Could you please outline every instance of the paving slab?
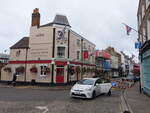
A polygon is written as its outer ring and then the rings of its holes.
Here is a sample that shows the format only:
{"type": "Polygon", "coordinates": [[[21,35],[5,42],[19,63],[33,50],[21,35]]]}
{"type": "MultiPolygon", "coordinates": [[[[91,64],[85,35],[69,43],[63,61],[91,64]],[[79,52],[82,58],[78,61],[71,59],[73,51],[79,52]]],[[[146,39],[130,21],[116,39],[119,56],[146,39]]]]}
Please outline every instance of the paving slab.
{"type": "Polygon", "coordinates": [[[126,90],[126,96],[128,104],[130,105],[133,112],[134,113],[150,113],[150,97],[149,97],[142,93],[140,93],[139,88],[139,82],[138,82],[134,84],[134,86],[126,90]]]}

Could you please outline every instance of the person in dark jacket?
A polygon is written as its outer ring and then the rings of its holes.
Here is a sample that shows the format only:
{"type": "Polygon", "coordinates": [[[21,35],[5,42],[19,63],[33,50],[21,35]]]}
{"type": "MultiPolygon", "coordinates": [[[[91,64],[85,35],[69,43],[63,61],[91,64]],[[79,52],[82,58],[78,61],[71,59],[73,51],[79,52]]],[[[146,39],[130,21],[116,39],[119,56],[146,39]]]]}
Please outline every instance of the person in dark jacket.
{"type": "Polygon", "coordinates": [[[13,86],[17,86],[16,85],[17,74],[16,71],[13,75],[13,77],[12,82],[13,86]]]}

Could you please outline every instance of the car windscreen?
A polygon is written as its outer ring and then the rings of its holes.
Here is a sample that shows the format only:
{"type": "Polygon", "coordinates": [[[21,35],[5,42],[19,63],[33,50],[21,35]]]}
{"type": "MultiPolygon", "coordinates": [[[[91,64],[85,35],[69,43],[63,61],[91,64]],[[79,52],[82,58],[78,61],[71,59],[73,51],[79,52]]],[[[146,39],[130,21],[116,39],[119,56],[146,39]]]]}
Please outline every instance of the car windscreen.
{"type": "Polygon", "coordinates": [[[88,79],[85,79],[78,81],[77,84],[88,85],[92,85],[96,82],[93,80],[88,79]]]}

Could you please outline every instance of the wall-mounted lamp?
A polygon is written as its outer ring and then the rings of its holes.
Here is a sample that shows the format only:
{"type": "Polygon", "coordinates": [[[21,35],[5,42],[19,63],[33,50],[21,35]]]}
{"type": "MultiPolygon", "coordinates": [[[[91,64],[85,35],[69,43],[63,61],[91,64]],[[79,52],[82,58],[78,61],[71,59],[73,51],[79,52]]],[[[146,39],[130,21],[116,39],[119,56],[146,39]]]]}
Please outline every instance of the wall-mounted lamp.
{"type": "Polygon", "coordinates": [[[71,64],[69,63],[71,62],[67,61],[67,65],[71,64]]]}
{"type": "Polygon", "coordinates": [[[53,62],[52,60],[51,64],[55,64],[54,60],[53,62]]]}

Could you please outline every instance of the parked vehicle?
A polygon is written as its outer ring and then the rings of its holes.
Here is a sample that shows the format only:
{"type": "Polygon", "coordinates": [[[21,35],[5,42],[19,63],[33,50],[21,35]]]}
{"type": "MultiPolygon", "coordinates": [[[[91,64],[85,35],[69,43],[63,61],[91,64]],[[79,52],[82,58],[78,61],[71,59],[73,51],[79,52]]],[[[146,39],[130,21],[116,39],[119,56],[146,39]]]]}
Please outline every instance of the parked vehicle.
{"type": "Polygon", "coordinates": [[[94,98],[99,95],[103,93],[105,93],[110,96],[111,96],[111,88],[112,86],[110,81],[108,80],[106,80],[98,78],[85,78],[81,80],[76,83],[72,88],[70,92],[70,96],[72,97],[87,98],[94,98]]]}

